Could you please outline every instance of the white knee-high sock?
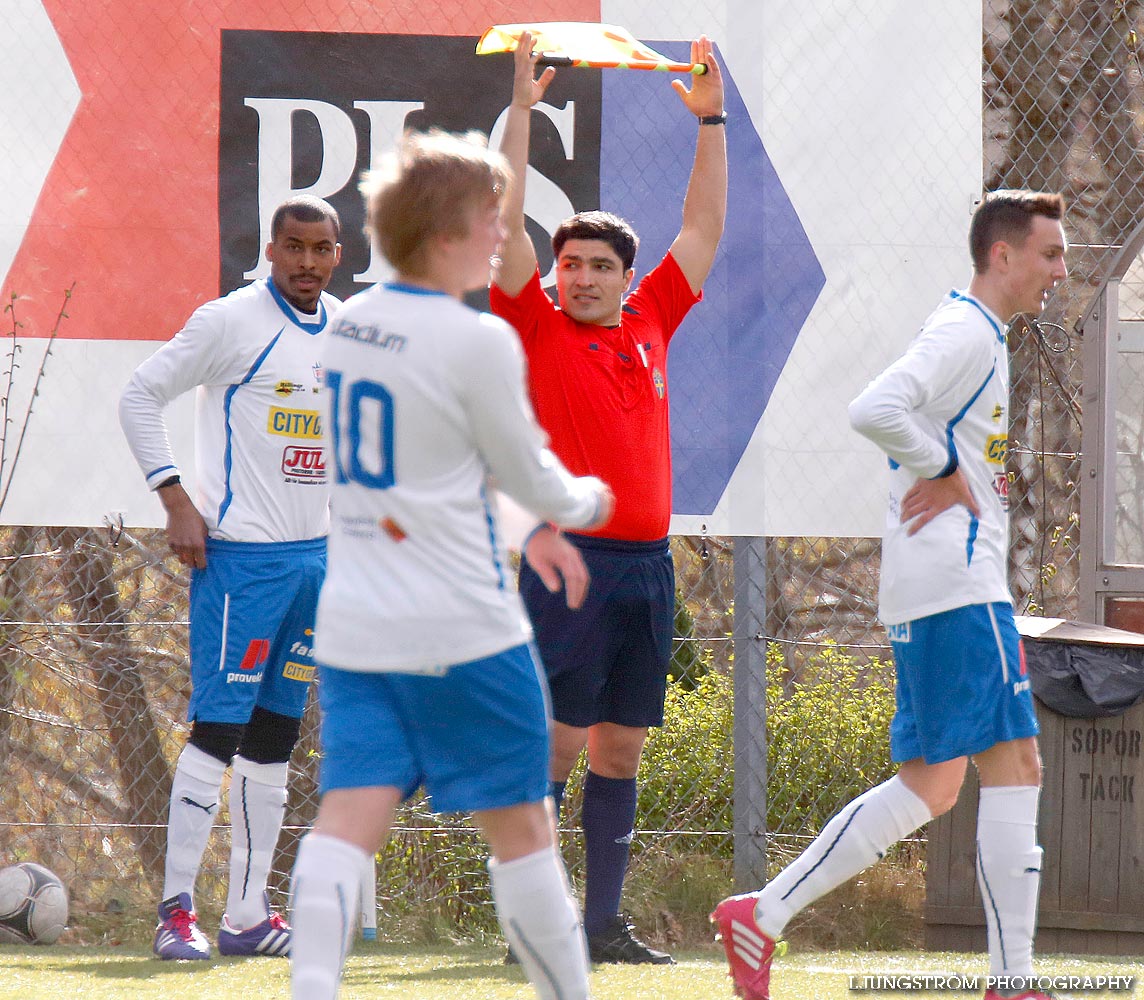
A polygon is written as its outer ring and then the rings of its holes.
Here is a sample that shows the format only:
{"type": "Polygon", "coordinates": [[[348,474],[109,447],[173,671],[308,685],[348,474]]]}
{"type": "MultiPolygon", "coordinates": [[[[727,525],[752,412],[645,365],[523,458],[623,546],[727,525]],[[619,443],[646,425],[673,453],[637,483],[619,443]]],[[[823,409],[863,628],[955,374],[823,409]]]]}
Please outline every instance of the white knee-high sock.
{"type": "Polygon", "coordinates": [[[169,810],[163,898],[168,899],[184,891],[192,897],[203,854],[217,813],[221,783],[227,765],[191,744],[187,744],[182,751],[176,765],[172,786],[169,810]]]}
{"type": "Polygon", "coordinates": [[[1036,786],[983,787],[980,791],[977,827],[977,875],[985,910],[991,975],[1017,977],[1032,975],[1032,951],[1041,876],[1042,851],[1037,844],[1036,828],[1040,789],[1036,786]]]}
{"type": "Polygon", "coordinates": [[[755,911],[756,921],[765,934],[777,939],[792,916],[817,899],[879,860],[888,848],[932,818],[928,806],[897,775],[859,796],[835,815],[807,849],[760,892],[755,911]]]}
{"type": "Polygon", "coordinates": [[[370,856],[365,851],[345,841],[312,831],[301,840],[291,883],[291,979],[293,1000],[335,1000],[358,911],[358,896],[361,872],[370,856]]]}
{"type": "Polygon", "coordinates": [[[238,754],[233,758],[229,802],[231,829],[231,855],[226,914],[233,929],[244,929],[262,922],[267,917],[266,886],[285,811],[288,765],[284,763],[255,763],[238,754]]]}
{"type": "Polygon", "coordinates": [[[492,891],[499,921],[505,936],[522,965],[540,1000],[585,1000],[588,996],[588,957],[578,909],[572,897],[563,864],[555,848],[548,848],[509,862],[489,861],[492,891]]]}

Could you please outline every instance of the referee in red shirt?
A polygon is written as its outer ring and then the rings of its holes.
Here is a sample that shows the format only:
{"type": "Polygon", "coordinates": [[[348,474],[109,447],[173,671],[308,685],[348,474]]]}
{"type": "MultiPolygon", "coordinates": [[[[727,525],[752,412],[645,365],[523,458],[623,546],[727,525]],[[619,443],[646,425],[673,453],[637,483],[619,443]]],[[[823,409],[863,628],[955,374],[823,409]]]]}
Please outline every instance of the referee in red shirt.
{"type": "Polygon", "coordinates": [[[667,537],[671,511],[671,467],[667,369],[669,340],[689,309],[698,301],[723,231],[728,194],[723,80],[707,37],[692,42],[691,61],[706,63],[707,73],[671,84],[699,124],[695,158],[683,207],[682,226],[666,255],[629,296],[638,240],[629,223],[607,212],[583,212],[563,222],[553,236],[559,308],[542,291],[534,247],[525,229],[524,204],[531,112],[556,73],[550,66],[537,78],[531,36],[523,32],[516,54],[513,94],[501,147],[516,177],[503,208],[508,235],[490,294],[492,310],[516,326],[526,352],[533,405],[555,452],[574,475],[596,475],[610,485],[616,497],[615,516],[601,531],[567,537],[581,549],[593,581],[584,607],[573,613],[524,565],[519,582],[551,688],[554,720],[551,769],[553,796],[558,814],[567,777],[586,746],[589,759],[582,804],[587,867],[584,921],[592,961],[669,964],[673,959],[638,940],[619,910],[637,804],[636,775],[649,726],[661,725],[674,618],[674,571],[667,537]]]}

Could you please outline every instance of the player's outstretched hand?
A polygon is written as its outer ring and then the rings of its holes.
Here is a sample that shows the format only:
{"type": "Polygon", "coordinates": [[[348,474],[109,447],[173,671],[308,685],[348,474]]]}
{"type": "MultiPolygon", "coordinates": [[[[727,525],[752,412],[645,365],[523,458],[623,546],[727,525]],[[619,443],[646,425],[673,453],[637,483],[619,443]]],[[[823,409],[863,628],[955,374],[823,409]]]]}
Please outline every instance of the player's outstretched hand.
{"type": "Polygon", "coordinates": [[[535,77],[535,67],[538,57],[538,53],[533,52],[533,37],[530,32],[523,30],[514,53],[514,77],[512,103],[521,107],[530,108],[540,101],[555,74],[555,68],[550,66],[545,68],[539,77],[535,77]]]}
{"type": "Polygon", "coordinates": [[[912,536],[941,513],[957,505],[964,505],[975,517],[981,514],[962,470],[958,468],[951,475],[938,479],[918,479],[902,498],[900,517],[901,523],[908,524],[907,534],[912,536]]]}
{"type": "Polygon", "coordinates": [[[671,84],[689,111],[697,117],[722,114],[724,110],[724,84],[719,66],[714,54],[714,44],[704,35],[691,43],[691,63],[704,63],[707,67],[707,73],[691,76],[691,89],[680,79],[673,79],[671,84]]]}
{"type": "Polygon", "coordinates": [[[525,544],[523,555],[549,591],[555,593],[564,587],[567,606],[571,609],[578,609],[583,603],[589,584],[589,574],[580,551],[551,526],[545,525],[532,532],[525,544]]]}

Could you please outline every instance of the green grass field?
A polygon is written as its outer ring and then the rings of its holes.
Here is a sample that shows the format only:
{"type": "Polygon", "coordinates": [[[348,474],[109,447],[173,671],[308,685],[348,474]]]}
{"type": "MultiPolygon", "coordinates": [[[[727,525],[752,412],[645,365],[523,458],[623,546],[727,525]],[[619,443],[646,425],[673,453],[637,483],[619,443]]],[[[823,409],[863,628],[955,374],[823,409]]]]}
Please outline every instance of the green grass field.
{"type": "MultiPolygon", "coordinates": [[[[83,947],[25,948],[0,945],[0,1000],[165,1000],[175,996],[193,1000],[233,1000],[289,997],[288,963],[277,959],[217,959],[203,963],[168,963],[155,960],[143,949],[83,947]]],[[[534,995],[518,969],[503,967],[501,950],[471,946],[418,948],[358,944],[347,966],[340,1000],[453,1000],[530,1000],[534,995]]],[[[948,953],[894,952],[810,952],[789,954],[776,962],[772,985],[773,1000],[836,1000],[895,995],[889,991],[863,992],[851,988],[853,976],[925,974],[934,975],[985,975],[985,956],[948,953]]],[[[677,967],[595,967],[591,982],[595,1000],[705,1000],[732,997],[721,953],[713,949],[681,953],[677,967]]],[[[1144,976],[1144,959],[1044,956],[1037,960],[1037,973],[1046,976],[1144,976]]],[[[900,990],[911,997],[981,996],[985,987],[974,990],[900,990]]],[[[1135,990],[1086,994],[1110,1000],[1137,995],[1135,990]]]]}

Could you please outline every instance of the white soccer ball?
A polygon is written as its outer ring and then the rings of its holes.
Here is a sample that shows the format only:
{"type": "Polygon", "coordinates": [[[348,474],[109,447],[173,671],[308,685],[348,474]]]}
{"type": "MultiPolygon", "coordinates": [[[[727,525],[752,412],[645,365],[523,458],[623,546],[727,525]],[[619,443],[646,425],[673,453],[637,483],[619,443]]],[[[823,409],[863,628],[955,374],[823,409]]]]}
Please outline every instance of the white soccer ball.
{"type": "Polygon", "coordinates": [[[57,940],[65,928],[68,920],[68,900],[66,888],[57,876],[47,868],[31,862],[24,862],[0,869],[0,942],[27,944],[51,944],[57,940]]]}

